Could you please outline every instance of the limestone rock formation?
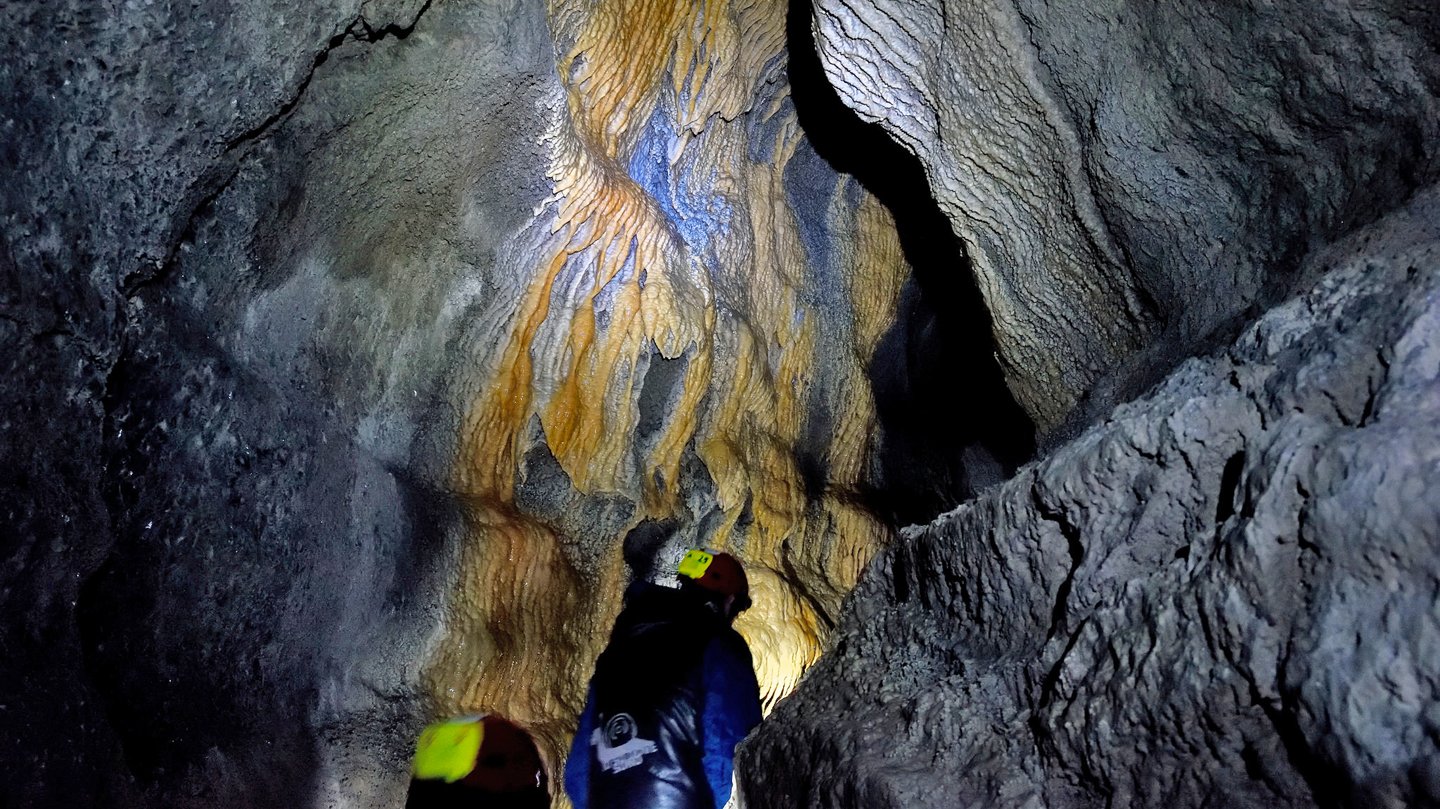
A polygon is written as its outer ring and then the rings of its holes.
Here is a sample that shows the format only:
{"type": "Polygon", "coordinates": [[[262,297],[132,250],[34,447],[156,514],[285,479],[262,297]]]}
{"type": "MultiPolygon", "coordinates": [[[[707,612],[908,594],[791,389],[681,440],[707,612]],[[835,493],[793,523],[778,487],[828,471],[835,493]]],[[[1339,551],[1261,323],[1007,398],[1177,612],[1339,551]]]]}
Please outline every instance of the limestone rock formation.
{"type": "MultiPolygon", "coordinates": [[[[921,157],[937,201],[963,239],[994,321],[998,353],[1015,396],[1045,429],[1059,424],[1083,394],[1135,352],[1160,340],[1166,353],[1184,352],[1230,318],[1293,288],[1295,263],[1305,253],[1393,208],[1440,174],[1440,12],[1432,4],[1331,2],[1166,3],[1076,0],[815,0],[816,41],[827,73],[843,100],[921,157]]],[[[1090,415],[1115,403],[1107,397],[1090,415]]]]}
{"type": "Polygon", "coordinates": [[[16,3],[5,33],[0,273],[0,441],[3,514],[0,784],[19,805],[383,805],[403,791],[410,736],[434,713],[498,711],[531,728],[555,769],[624,583],[694,543],[727,547],[747,559],[759,604],[746,621],[769,701],[784,695],[819,653],[843,596],[890,530],[879,503],[952,504],[972,490],[966,452],[1003,471],[993,429],[908,417],[918,368],[959,367],[983,390],[989,349],[947,336],[944,305],[909,281],[911,258],[889,208],[816,153],[790,92],[786,2],[460,0],[289,5],[260,1],[219,6],[161,2],[106,10],[86,2],[16,3]],[[932,480],[900,451],[921,442],[946,468],[932,480]]]}
{"type": "Polygon", "coordinates": [[[1395,215],[1307,258],[1306,271],[1329,271],[1314,289],[1270,311],[1224,350],[1183,363],[1164,383],[1049,457],[928,526],[912,528],[876,559],[853,594],[831,650],[744,749],[747,807],[1440,806],[1440,388],[1440,189],[1432,189],[1395,215]]]}
{"type": "Polygon", "coordinates": [[[1226,353],[1186,364],[1162,390],[884,557],[853,606],[841,644],[753,751],[783,750],[815,768],[752,769],[752,801],[925,802],[939,778],[974,793],[1076,802],[1149,790],[1119,732],[1145,740],[1174,801],[1203,805],[1209,785],[1317,797],[1316,761],[1354,779],[1355,800],[1429,799],[1433,714],[1431,524],[1433,402],[1424,395],[1433,263],[1413,235],[1434,216],[1429,200],[1372,242],[1297,263],[1436,181],[1437,12],[1424,3],[1208,4],[727,0],[325,0],[320,3],[24,0],[6,5],[0,88],[0,803],[29,807],[388,806],[400,798],[413,733],[435,714],[495,710],[529,728],[557,773],[592,664],[631,575],[657,576],[690,543],[731,549],[749,565],[757,605],[744,619],[769,704],[781,700],[827,646],[849,589],[902,521],[927,520],[1016,471],[1042,428],[1051,445],[1231,329],[1342,263],[1318,293],[1269,317],[1226,353]],[[852,731],[818,734],[800,716],[827,688],[880,712],[874,726],[900,742],[904,775],[879,775],[852,731]],[[1161,667],[1108,671],[1101,651],[1141,649],[1187,690],[1160,690],[1161,667]],[[1336,545],[1346,519],[1401,537],[1394,544],[1336,545]],[[1212,731],[1197,708],[1207,688],[1235,723],[1212,731]],[[1167,716],[1218,752],[1151,733],[1167,716]],[[1368,619],[1396,624],[1350,648],[1340,642],[1368,619]],[[1360,563],[1375,564],[1380,585],[1360,586],[1360,563]]]}

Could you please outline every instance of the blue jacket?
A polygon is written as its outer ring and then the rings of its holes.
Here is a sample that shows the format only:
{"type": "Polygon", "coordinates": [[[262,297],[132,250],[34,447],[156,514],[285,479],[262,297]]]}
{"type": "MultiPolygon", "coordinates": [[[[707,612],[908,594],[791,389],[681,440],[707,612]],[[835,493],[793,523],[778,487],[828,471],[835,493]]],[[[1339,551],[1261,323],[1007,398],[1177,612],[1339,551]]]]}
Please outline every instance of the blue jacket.
{"type": "Polygon", "coordinates": [[[761,720],[758,685],[747,645],[727,623],[684,602],[676,592],[653,586],[633,593],[598,664],[565,769],[565,788],[576,809],[719,809],[730,799],[734,748],[761,720]]]}

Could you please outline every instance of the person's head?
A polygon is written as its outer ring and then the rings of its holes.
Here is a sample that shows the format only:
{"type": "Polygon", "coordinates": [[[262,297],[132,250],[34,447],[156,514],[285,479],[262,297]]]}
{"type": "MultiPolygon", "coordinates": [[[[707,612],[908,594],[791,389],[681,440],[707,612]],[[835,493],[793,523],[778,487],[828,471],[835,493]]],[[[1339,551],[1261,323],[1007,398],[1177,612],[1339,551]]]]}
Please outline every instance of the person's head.
{"type": "Polygon", "coordinates": [[[529,732],[498,716],[485,714],[459,717],[431,724],[421,733],[412,766],[412,777],[406,809],[426,809],[455,806],[516,807],[549,807],[548,781],[539,752],[529,732]]]}
{"type": "Polygon", "coordinates": [[[682,589],[697,596],[724,618],[732,619],[751,605],[747,576],[739,561],[727,553],[713,552],[699,548],[689,550],[682,559],[677,570],[682,589]]]}

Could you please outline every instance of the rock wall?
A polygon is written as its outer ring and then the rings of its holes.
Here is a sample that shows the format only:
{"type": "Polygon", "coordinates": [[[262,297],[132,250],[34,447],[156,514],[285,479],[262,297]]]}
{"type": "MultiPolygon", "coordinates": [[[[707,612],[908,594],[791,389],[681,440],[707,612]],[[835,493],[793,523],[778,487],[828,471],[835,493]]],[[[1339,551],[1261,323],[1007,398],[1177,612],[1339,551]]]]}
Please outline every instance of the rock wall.
{"type": "Polygon", "coordinates": [[[926,526],[912,528],[874,561],[852,596],[828,654],[743,749],[747,807],[1440,806],[1440,362],[1440,189],[1430,189],[1398,213],[1306,258],[1304,272],[1325,275],[1316,287],[1265,314],[1226,349],[1185,362],[1157,388],[1002,485],[926,526]]]}
{"type": "Polygon", "coordinates": [[[970,257],[992,314],[1002,366],[1018,400],[1054,438],[1048,457],[880,553],[851,597],[829,652],[743,751],[744,792],[749,806],[1439,806],[1436,643],[1440,640],[1440,516],[1435,489],[1440,477],[1440,279],[1435,137],[1440,17],[1410,4],[1244,4],[1225,8],[1082,3],[912,4],[820,1],[812,16],[820,57],[841,98],[917,154],[970,257]]]}
{"type": "Polygon", "coordinates": [[[734,548],[746,559],[762,607],[741,628],[766,640],[756,662],[770,700],[787,691],[815,655],[840,600],[886,531],[857,501],[869,471],[867,435],[876,419],[865,363],[891,322],[906,269],[888,212],[816,158],[798,126],[784,71],[784,3],[552,3],[549,14],[560,86],[547,119],[545,171],[554,189],[514,245],[515,262],[464,338],[480,370],[466,394],[455,481],[474,540],[462,562],[453,621],[432,676],[456,706],[493,706],[541,730],[551,752],[563,750],[589,674],[629,574],[623,538],[636,526],[666,523],[673,532],[634,556],[676,560],[687,544],[734,548]]]}
{"type": "Polygon", "coordinates": [[[0,454],[0,498],[9,526],[0,550],[1,678],[0,788],[20,806],[387,805],[400,796],[412,734],[429,714],[497,710],[532,728],[555,769],[624,583],[696,542],[730,548],[748,560],[759,604],[742,628],[754,641],[767,700],[786,694],[823,645],[844,594],[890,531],[878,512],[903,498],[911,510],[956,502],[974,489],[970,468],[996,478],[1030,440],[1023,416],[1009,438],[979,425],[951,427],[927,449],[945,474],[912,468],[903,448],[928,440],[905,401],[923,367],[965,367],[975,388],[1006,398],[985,346],[937,335],[947,303],[908,280],[913,259],[889,208],[816,154],[791,96],[784,2],[459,0],[315,5],[17,3],[4,36],[0,284],[0,454]]]}
{"type": "MultiPolygon", "coordinates": [[[[375,634],[415,632],[413,607],[437,595],[397,586],[415,555],[400,551],[412,534],[407,517],[422,512],[412,486],[368,455],[346,450],[360,407],[332,407],[334,390],[303,366],[280,372],[263,356],[273,343],[232,350],[213,322],[240,319],[247,302],[201,287],[187,259],[214,229],[216,205],[253,167],[271,132],[307,93],[322,62],[398,41],[422,12],[421,2],[316,4],[304,17],[282,2],[227,8],[166,4],[115,6],[63,2],[11,4],[0,69],[6,187],[0,197],[0,344],[5,384],[0,387],[0,497],[6,522],[0,567],[4,700],[0,777],[8,806],[209,804],[276,805],[322,789],[330,775],[317,743],[320,693],[336,689],[339,669],[356,670],[356,645],[375,634]],[[351,502],[352,489],[376,495],[351,502]]],[[[327,302],[317,299],[277,317],[294,350],[311,351],[299,321],[318,318],[327,302]]],[[[358,708],[389,710],[383,701],[369,700],[358,708]]],[[[368,648],[377,657],[406,650],[368,648]]]]}
{"type": "Polygon", "coordinates": [[[1251,315],[1313,279],[1296,279],[1296,264],[1309,250],[1376,218],[1437,178],[1440,116],[1440,12],[1428,4],[1331,2],[1169,3],[1109,1],[816,0],[813,22],[821,59],[841,98],[867,120],[876,121],[922,160],[937,201],[963,240],[993,319],[998,353],[1011,389],[1043,429],[1054,428],[1103,377],[1110,376],[1086,420],[1138,392],[1118,372],[1138,350],[1151,348],[1139,365],[1162,368],[1238,314],[1251,315]]]}
{"type": "MultiPolygon", "coordinates": [[[[1005,477],[1031,450],[1031,431],[1102,412],[1150,352],[1160,366],[1232,316],[1323,269],[1291,261],[1435,179],[1435,11],[1412,6],[1327,7],[1290,33],[1291,8],[1144,12],[1124,6],[962,8],[962,4],[821,3],[813,40],[809,5],[771,0],[490,0],[161,3],[12,2],[0,57],[0,368],[0,515],[0,790],[17,806],[383,806],[399,800],[412,734],[429,714],[494,709],[532,728],[554,769],[627,577],[657,574],[687,544],[723,546],[747,560],[758,602],[745,621],[769,702],[782,698],[825,647],[845,595],[898,516],[926,517],[1005,477]],[[920,175],[839,103],[887,126],[920,158],[942,212],[931,211],[920,175]]],[[[1084,761],[1067,795],[1128,788],[1089,724],[1063,715],[1064,693],[1133,688],[1133,680],[1081,677],[1091,615],[1110,584],[1181,546],[1108,553],[1087,534],[1035,528],[1032,539],[963,587],[1013,586],[1016,603],[964,596],[989,611],[1013,672],[1037,672],[1036,744],[1007,736],[1029,776],[1051,761],[1084,761]]],[[[1284,788],[1310,776],[1303,746],[1340,709],[1292,684],[1290,669],[1255,700],[1294,727],[1241,748],[1238,761],[1284,788]]],[[[1043,525],[1084,526],[1083,507],[1104,512],[1082,469],[1031,498],[1043,525]]],[[[1323,761],[1375,758],[1374,795],[1404,795],[1393,767],[1424,744],[1407,736],[1390,759],[1359,732],[1313,754],[1323,761]]],[[[1390,344],[1381,272],[1331,289],[1375,317],[1332,339],[1390,344]]],[[[1266,367],[1243,358],[1256,415],[1300,398],[1288,381],[1332,366],[1266,367]]],[[[1253,448],[1204,485],[1247,486],[1270,470],[1267,424],[1214,435],[1253,448]]],[[[915,652],[885,651],[878,622],[844,641],[904,667],[923,667],[939,629],[914,636],[915,652]]],[[[860,784],[830,753],[845,737],[813,737],[815,795],[860,784]]],[[[1080,442],[1002,491],[1024,489],[1090,451],[1080,442]]],[[[904,596],[961,584],[910,567],[904,596]]],[[[1203,526],[1212,503],[1204,488],[1175,520],[1203,526]]],[[[1007,794],[1060,787],[994,770],[1007,794]]],[[[977,693],[1004,707],[1015,682],[996,674],[977,693]]],[[[1212,521],[1237,529],[1255,522],[1238,499],[1212,521]]],[[[1026,519],[996,494],[965,511],[1026,519]]],[[[1355,416],[1346,387],[1335,412],[1369,425],[1379,410],[1355,416]]],[[[921,711],[944,742],[949,712],[921,711]]],[[[1348,359],[1336,377],[1361,385],[1348,359]]],[[[1412,772],[1414,798],[1433,776],[1412,772]]],[[[1181,417],[1175,435],[1205,433],[1181,417]]]]}

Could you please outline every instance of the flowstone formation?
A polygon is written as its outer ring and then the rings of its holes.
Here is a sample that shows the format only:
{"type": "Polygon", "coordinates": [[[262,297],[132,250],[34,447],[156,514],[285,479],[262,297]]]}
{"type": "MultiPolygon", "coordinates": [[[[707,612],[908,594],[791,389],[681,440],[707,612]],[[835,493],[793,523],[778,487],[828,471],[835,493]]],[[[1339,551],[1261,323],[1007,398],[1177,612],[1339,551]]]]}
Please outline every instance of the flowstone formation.
{"type": "Polygon", "coordinates": [[[821,155],[804,128],[819,124],[834,145],[855,122],[791,89],[820,79],[812,51],[794,72],[787,51],[790,4],[773,0],[339,2],[304,7],[257,1],[221,7],[163,2],[108,10],[81,1],[14,5],[0,75],[5,166],[0,286],[3,517],[0,762],[5,794],[22,806],[388,806],[402,795],[412,736],[432,714],[495,710],[530,728],[555,772],[624,585],[692,543],[727,548],[747,561],[757,605],[745,621],[769,703],[786,694],[824,646],[842,599],[901,511],[930,514],[1004,474],[1028,451],[1030,423],[1016,410],[1006,428],[952,423],[944,407],[910,404],[910,391],[944,389],[924,369],[959,369],[978,402],[1007,398],[987,346],[949,313],[964,258],[948,235],[915,228],[821,155]],[[918,249],[932,281],[927,291],[911,277],[918,249]],[[936,460],[936,472],[911,460],[909,446],[936,460]]]}
{"type": "Polygon", "coordinates": [[[643,575],[651,560],[673,560],[687,544],[733,549],[745,559],[758,606],[739,626],[751,639],[767,701],[783,696],[817,656],[840,601],[889,530],[863,504],[877,422],[867,366],[894,315],[907,269],[890,215],[852,180],[838,176],[815,156],[799,126],[784,69],[784,3],[552,3],[548,10],[560,80],[545,133],[546,177],[554,189],[506,252],[511,268],[462,341],[481,369],[465,412],[454,482],[467,531],[452,616],[429,679],[449,709],[497,709],[535,729],[552,757],[565,749],[587,676],[633,568],[643,575]],[[621,540],[640,527],[628,550],[621,540]]]}
{"type": "Polygon", "coordinates": [[[1440,189],[1431,189],[1400,213],[1310,257],[1306,270],[1330,270],[1314,289],[1266,313],[1225,350],[1183,363],[1162,385],[1045,459],[928,526],[912,528],[877,558],[852,596],[832,649],[743,749],[746,805],[760,807],[1437,806],[1440,798],[1440,189]]]}

